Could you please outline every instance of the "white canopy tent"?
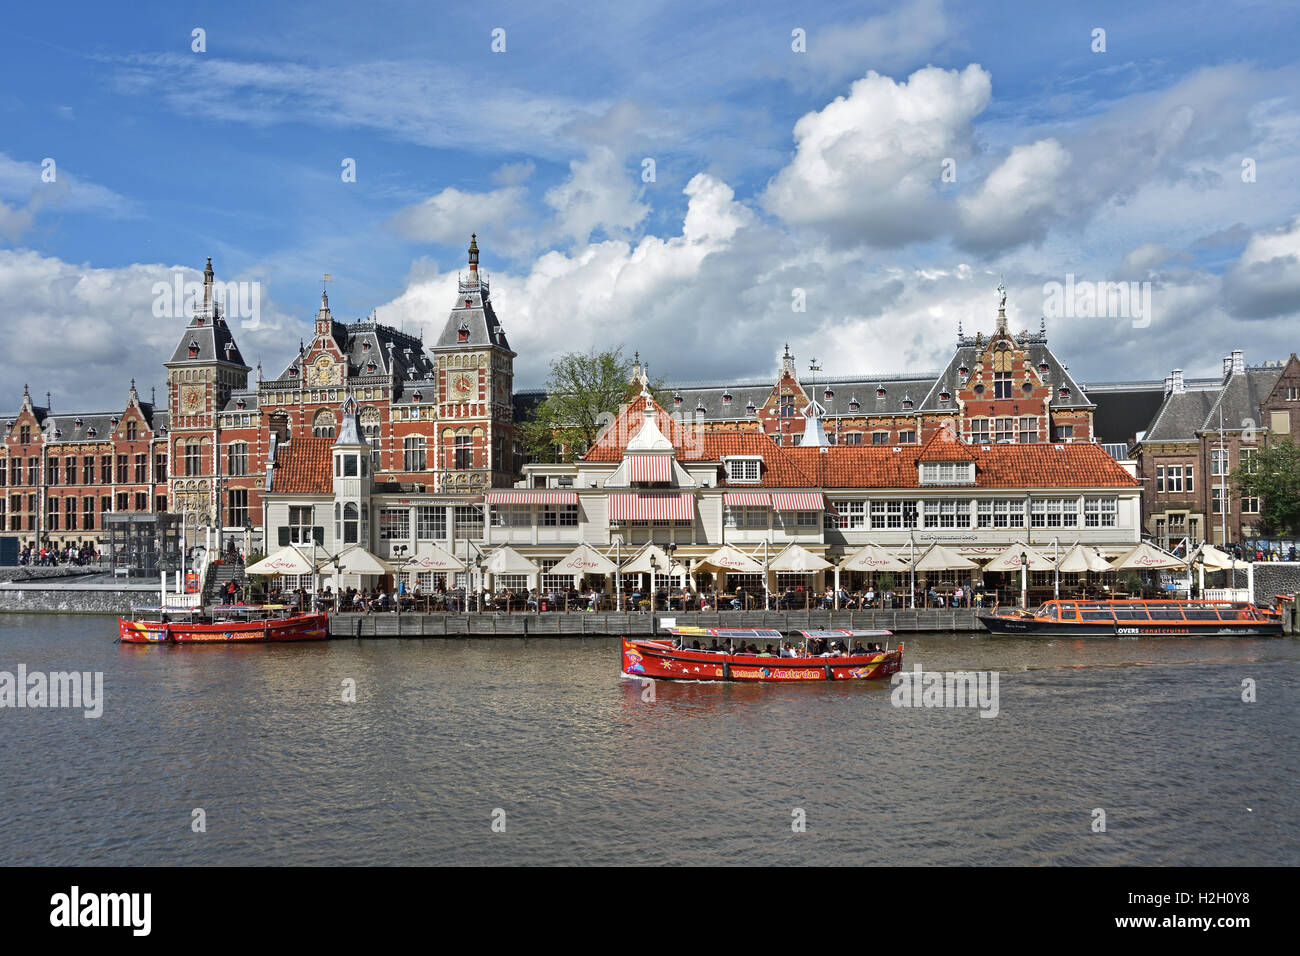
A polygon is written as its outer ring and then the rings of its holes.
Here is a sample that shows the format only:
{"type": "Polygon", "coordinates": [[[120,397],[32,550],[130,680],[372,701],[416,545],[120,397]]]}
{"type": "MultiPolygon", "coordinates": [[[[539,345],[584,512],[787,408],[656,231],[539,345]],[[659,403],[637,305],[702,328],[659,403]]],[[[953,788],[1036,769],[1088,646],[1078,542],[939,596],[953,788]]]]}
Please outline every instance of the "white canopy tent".
{"type": "Polygon", "coordinates": [[[611,575],[618,569],[616,564],[585,543],[575,548],[550,569],[550,574],[571,574],[577,577],[584,575],[611,575]]]}
{"type": "Polygon", "coordinates": [[[1173,568],[1188,568],[1187,561],[1144,541],[1132,549],[1111,562],[1111,568],[1115,570],[1153,570],[1173,568]]]}
{"type": "Polygon", "coordinates": [[[812,573],[832,568],[833,563],[795,543],[791,543],[767,563],[769,570],[777,572],[796,573],[812,573]]]}
{"type": "Polygon", "coordinates": [[[504,574],[526,574],[537,573],[540,569],[536,564],[508,546],[501,546],[486,556],[483,566],[484,573],[495,575],[504,574]]]}
{"type": "Polygon", "coordinates": [[[294,546],[290,545],[282,548],[245,568],[245,574],[255,575],[276,576],[291,574],[297,575],[314,573],[315,567],[311,560],[294,546]]]}
{"type": "Polygon", "coordinates": [[[1066,552],[1057,565],[1059,571],[1063,573],[1083,573],[1088,572],[1101,573],[1113,570],[1109,562],[1095,549],[1077,543],[1066,552]]]}
{"type": "Polygon", "coordinates": [[[985,571],[1008,572],[1020,571],[1022,567],[1021,555],[1025,556],[1026,562],[1023,566],[1032,571],[1052,570],[1055,566],[1051,559],[1022,543],[1014,543],[988,561],[985,566],[985,571]]]}
{"type": "Polygon", "coordinates": [[[840,571],[878,572],[901,572],[909,570],[910,566],[906,561],[890,553],[878,545],[866,545],[845,559],[839,566],[840,571]]]}

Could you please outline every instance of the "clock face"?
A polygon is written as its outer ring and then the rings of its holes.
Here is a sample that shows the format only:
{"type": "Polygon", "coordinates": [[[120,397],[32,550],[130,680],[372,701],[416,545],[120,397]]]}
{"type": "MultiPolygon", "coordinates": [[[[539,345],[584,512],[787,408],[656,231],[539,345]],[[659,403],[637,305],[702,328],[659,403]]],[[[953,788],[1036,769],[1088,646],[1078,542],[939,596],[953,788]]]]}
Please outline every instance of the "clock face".
{"type": "Polygon", "coordinates": [[[204,406],[204,394],[201,386],[183,386],[181,394],[181,406],[184,411],[190,413],[194,413],[200,411],[204,406]]]}
{"type": "Polygon", "coordinates": [[[463,401],[469,399],[473,393],[475,384],[474,378],[469,373],[463,372],[454,372],[451,383],[451,391],[452,395],[455,399],[463,401]]]}

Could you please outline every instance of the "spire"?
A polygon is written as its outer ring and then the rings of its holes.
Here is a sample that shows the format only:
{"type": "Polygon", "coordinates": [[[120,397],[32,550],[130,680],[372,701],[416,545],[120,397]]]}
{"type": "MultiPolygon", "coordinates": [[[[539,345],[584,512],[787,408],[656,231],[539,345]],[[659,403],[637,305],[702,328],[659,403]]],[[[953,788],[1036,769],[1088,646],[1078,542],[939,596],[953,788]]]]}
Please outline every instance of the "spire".
{"type": "Polygon", "coordinates": [[[805,418],[804,432],[800,447],[826,447],[830,444],[825,433],[823,422],[824,409],[814,396],[805,407],[802,414],[805,418]]]}
{"type": "Polygon", "coordinates": [[[479,257],[479,251],[476,242],[476,233],[472,233],[471,238],[471,242],[468,249],[468,261],[470,272],[476,272],[478,267],[479,257]]]}
{"type": "Polygon", "coordinates": [[[997,325],[997,332],[1007,334],[1006,315],[1006,286],[1001,275],[997,291],[1000,295],[1000,300],[997,325]]]}
{"type": "Polygon", "coordinates": [[[339,409],[340,419],[340,425],[338,437],[334,444],[336,446],[368,446],[359,419],[360,410],[353,391],[350,387],[346,396],[339,409]]]}
{"type": "Polygon", "coordinates": [[[794,378],[795,374],[794,358],[790,352],[787,342],[784,347],[784,352],[782,358],[782,376],[788,375],[794,378]]]}
{"type": "Polygon", "coordinates": [[[129,402],[132,404],[138,404],[138,394],[134,377],[130,378],[129,397],[129,402]]]}
{"type": "Polygon", "coordinates": [[[211,257],[208,255],[204,272],[204,311],[206,312],[211,308],[214,278],[214,273],[211,262],[211,257]]]}

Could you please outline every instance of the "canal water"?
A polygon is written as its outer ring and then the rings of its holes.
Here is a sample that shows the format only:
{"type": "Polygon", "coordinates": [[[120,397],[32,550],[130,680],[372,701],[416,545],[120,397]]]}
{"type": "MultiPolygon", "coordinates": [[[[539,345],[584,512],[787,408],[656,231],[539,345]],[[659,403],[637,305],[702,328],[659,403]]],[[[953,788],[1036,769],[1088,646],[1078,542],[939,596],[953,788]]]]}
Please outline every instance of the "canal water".
{"type": "Polygon", "coordinates": [[[1043,864],[1296,865],[1300,860],[1300,643],[1287,639],[1031,641],[972,634],[919,634],[906,637],[905,669],[997,673],[997,715],[981,718],[979,708],[893,707],[886,682],[822,686],[654,685],[620,679],[617,639],[344,640],[320,644],[182,648],[119,646],[111,616],[0,615],[0,672],[102,671],[104,712],[95,720],[74,709],[0,708],[0,864],[1043,864]],[[1243,682],[1254,682],[1255,703],[1243,702],[1243,682]],[[342,699],[355,681],[355,703],[342,699]]]}

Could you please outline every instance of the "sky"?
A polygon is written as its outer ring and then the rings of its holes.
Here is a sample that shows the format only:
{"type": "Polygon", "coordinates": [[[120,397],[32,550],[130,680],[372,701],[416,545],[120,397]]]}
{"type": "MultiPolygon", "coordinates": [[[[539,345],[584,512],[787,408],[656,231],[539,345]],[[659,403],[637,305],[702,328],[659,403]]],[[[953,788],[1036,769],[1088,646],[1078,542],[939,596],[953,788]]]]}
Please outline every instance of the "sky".
{"type": "Polygon", "coordinates": [[[472,232],[516,358],[516,387],[540,386],[560,353],[620,346],[671,383],[771,380],[787,342],[802,371],[815,360],[825,376],[872,376],[942,368],[959,334],[992,330],[1002,281],[1012,330],[1046,327],[1052,348],[1081,383],[1218,375],[1223,356],[1240,347],[1252,365],[1300,350],[1300,13],[1295,3],[902,3],[411,4],[171,3],[24,5],[9,9],[0,39],[0,327],[10,348],[0,407],[17,407],[23,383],[58,410],[120,408],[131,376],[143,391],[158,384],[186,321],[171,285],[199,281],[205,260],[246,294],[227,313],[246,361],[278,376],[312,326],[324,275],[336,319],[367,318],[435,338],[450,312],[472,232]]]}

